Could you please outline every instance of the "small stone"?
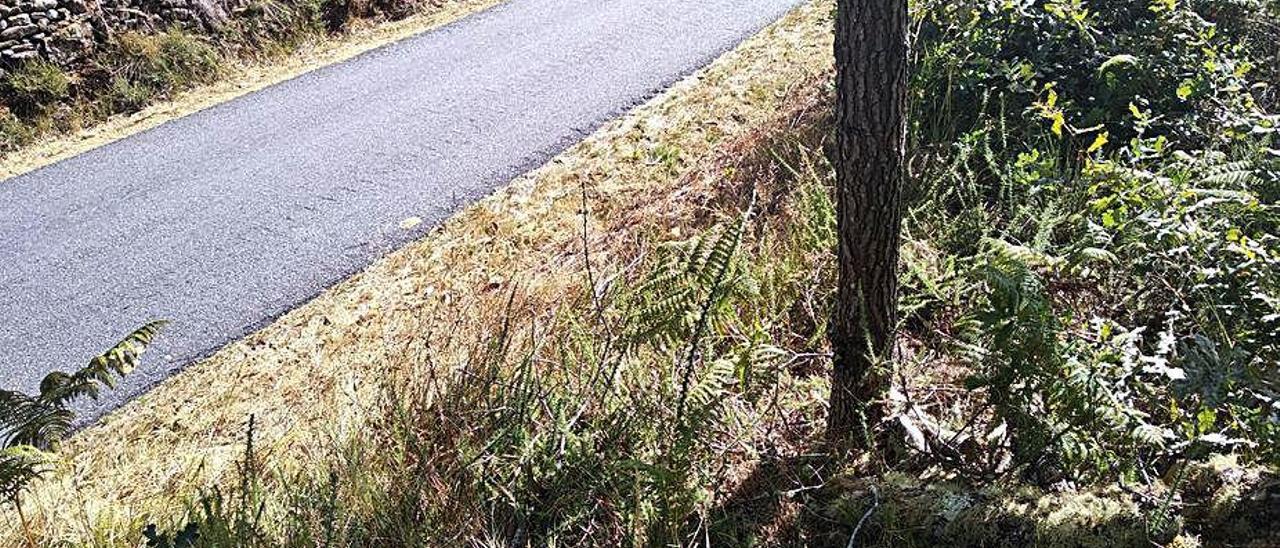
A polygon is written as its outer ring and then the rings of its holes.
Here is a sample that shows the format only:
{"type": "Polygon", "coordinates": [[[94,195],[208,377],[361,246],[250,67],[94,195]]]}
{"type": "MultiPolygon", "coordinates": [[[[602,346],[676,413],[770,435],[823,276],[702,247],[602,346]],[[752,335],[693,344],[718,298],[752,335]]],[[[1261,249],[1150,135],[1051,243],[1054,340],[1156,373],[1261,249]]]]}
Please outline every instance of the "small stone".
{"type": "Polygon", "coordinates": [[[12,16],[8,18],[8,22],[16,26],[28,25],[31,24],[31,19],[30,15],[24,13],[12,16]]]}
{"type": "Polygon", "coordinates": [[[38,56],[38,52],[34,50],[26,50],[28,51],[15,52],[10,55],[9,58],[15,61],[19,61],[34,58],[38,56]]]}
{"type": "Polygon", "coordinates": [[[25,37],[39,32],[39,28],[34,25],[26,24],[28,25],[12,26],[4,31],[0,31],[0,40],[6,40],[25,37]]]}

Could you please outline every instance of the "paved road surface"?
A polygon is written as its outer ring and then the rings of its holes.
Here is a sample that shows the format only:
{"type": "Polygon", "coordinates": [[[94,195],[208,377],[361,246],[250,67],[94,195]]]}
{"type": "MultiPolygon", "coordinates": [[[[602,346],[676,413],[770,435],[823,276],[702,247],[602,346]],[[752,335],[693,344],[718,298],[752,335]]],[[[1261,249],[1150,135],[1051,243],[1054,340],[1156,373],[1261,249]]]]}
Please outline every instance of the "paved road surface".
{"type": "Polygon", "coordinates": [[[0,184],[0,357],[0,388],[34,390],[49,369],[76,367],[148,319],[165,318],[175,322],[123,388],[82,411],[96,417],[187,365],[263,325],[439,223],[455,211],[553,156],[601,125],[698,68],[799,4],[799,0],[515,0],[452,25],[379,49],[0,184]],[[415,215],[427,221],[412,231],[400,230],[399,222],[415,215]]]}

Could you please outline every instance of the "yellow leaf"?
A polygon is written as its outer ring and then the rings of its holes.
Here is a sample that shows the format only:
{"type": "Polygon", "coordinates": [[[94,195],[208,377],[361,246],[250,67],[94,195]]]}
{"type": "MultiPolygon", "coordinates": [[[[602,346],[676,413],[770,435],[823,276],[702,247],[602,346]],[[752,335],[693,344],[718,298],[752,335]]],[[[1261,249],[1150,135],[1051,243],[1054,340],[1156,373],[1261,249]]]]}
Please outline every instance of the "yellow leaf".
{"type": "Polygon", "coordinates": [[[1179,99],[1184,100],[1188,99],[1192,95],[1193,91],[1193,83],[1189,81],[1185,81],[1177,88],[1176,93],[1179,99]]]}
{"type": "Polygon", "coordinates": [[[1104,131],[1097,136],[1087,150],[1088,153],[1093,153],[1099,150],[1107,144],[1109,136],[1109,133],[1104,131]]]}
{"type": "Polygon", "coordinates": [[[1065,125],[1065,120],[1063,115],[1061,112],[1053,113],[1053,119],[1052,130],[1054,134],[1060,137],[1063,135],[1063,129],[1065,125]]]}

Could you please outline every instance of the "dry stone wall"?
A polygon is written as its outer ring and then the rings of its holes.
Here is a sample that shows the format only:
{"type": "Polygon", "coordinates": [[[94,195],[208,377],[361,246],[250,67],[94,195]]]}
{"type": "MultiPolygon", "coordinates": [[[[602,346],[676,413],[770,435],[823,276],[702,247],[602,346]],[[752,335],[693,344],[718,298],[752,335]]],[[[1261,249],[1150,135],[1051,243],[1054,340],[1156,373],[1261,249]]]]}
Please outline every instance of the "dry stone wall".
{"type": "Polygon", "coordinates": [[[192,30],[215,31],[226,21],[227,15],[240,6],[241,0],[0,0],[0,75],[25,60],[40,57],[61,65],[69,65],[82,58],[114,33],[129,30],[157,30],[177,25],[192,30]]]}

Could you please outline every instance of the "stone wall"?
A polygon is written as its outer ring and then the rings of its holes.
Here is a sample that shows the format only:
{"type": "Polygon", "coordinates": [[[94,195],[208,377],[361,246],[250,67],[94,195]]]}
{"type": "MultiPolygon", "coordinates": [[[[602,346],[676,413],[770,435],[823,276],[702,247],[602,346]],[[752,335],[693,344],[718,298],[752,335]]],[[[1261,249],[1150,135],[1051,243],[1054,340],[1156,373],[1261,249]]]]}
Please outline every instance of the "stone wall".
{"type": "Polygon", "coordinates": [[[74,64],[107,40],[111,34],[127,30],[158,30],[177,25],[188,29],[212,32],[221,27],[230,12],[239,6],[239,0],[0,0],[0,75],[25,60],[40,57],[64,66],[74,64]]]}
{"type": "Polygon", "coordinates": [[[70,39],[79,41],[89,29],[84,23],[86,17],[85,4],[79,1],[55,0],[0,0],[0,66],[11,65],[21,60],[42,56],[57,60],[64,56],[58,43],[70,39]]]}

